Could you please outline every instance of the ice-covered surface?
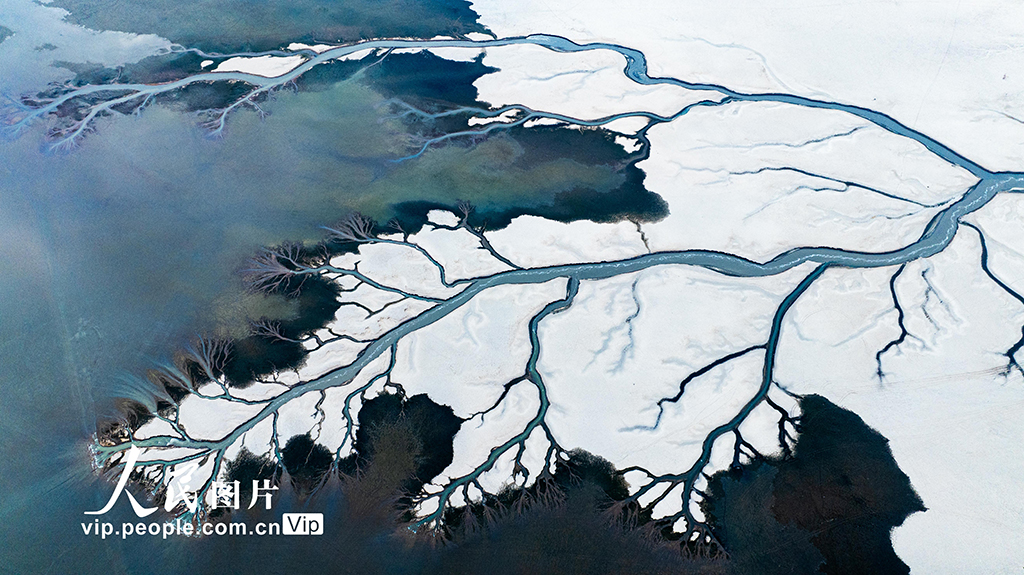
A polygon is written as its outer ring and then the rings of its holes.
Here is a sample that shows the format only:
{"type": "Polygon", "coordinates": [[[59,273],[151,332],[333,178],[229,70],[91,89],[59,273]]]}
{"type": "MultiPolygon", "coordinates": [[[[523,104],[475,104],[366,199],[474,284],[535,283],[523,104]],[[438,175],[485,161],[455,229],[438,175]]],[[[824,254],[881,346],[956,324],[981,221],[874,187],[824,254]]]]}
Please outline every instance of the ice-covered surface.
{"type": "Polygon", "coordinates": [[[302,56],[258,56],[256,57],[238,57],[230,58],[220,63],[214,71],[221,72],[241,72],[268,77],[276,77],[291,71],[306,59],[302,56]]]}
{"type": "Polygon", "coordinates": [[[322,44],[311,45],[297,42],[288,45],[287,49],[291,51],[310,50],[317,52],[323,52],[337,46],[334,45],[322,44]]]}
{"type": "Polygon", "coordinates": [[[624,64],[622,56],[613,52],[601,51],[566,56],[538,46],[518,45],[488,50],[484,59],[484,64],[498,68],[501,73],[485,75],[474,83],[480,94],[480,98],[495,107],[512,104],[517,104],[540,110],[554,111],[584,120],[594,120],[620,113],[642,111],[668,116],[689,104],[706,99],[720,100],[725,95],[689,90],[676,86],[641,86],[624,77],[621,72],[624,64]]]}
{"type": "MultiPolygon", "coordinates": [[[[299,337],[309,355],[298,368],[271,374],[247,389],[231,389],[213,366],[201,387],[138,431],[134,439],[155,478],[167,459],[216,454],[203,478],[223,476],[223,463],[245,449],[273,458],[290,437],[307,433],[339,459],[350,453],[362,403],[384,391],[427,395],[462,419],[453,462],[415,497],[418,525],[440,525],[444,509],[545,475],[573,449],[583,448],[626,470],[632,498],[682,531],[703,532],[698,505],[709,474],[760,454],[787,452],[798,427],[795,395],[817,393],[856,413],[883,436],[929,510],[912,515],[894,534],[895,550],[917,572],[1016,572],[1022,562],[1024,509],[1019,495],[1023,417],[1024,238],[1024,175],[985,169],[1020,169],[1024,150],[1024,79],[1013,71],[1019,5],[794,5],[783,11],[763,3],[631,6],[601,0],[578,9],[486,0],[473,4],[500,40],[383,41],[361,50],[298,46],[321,56],[240,55],[219,66],[267,76],[329,59],[425,50],[462,62],[484,54],[483,63],[500,69],[476,81],[480,99],[496,109],[466,111],[478,136],[523,121],[527,109],[545,113],[521,124],[586,126],[607,119],[608,138],[638,159],[646,187],[668,202],[666,218],[629,217],[610,224],[519,216],[503,229],[489,232],[470,224],[471,206],[431,210],[418,233],[373,234],[373,223],[354,217],[335,233],[358,249],[329,259],[300,259],[283,248],[256,260],[257,287],[303,274],[338,282],[341,307],[327,327],[299,337]],[[585,50],[551,37],[500,38],[535,33],[559,34],[573,41],[621,44],[585,50]],[[709,89],[677,82],[711,82],[709,89]]],[[[261,94],[287,81],[231,75],[261,94]]],[[[124,443],[97,447],[100,458],[126,450],[124,443]]],[[[204,492],[203,482],[181,486],[204,492]]]]}
{"type": "Polygon", "coordinates": [[[1024,74],[1016,73],[1024,5],[1012,2],[934,3],[868,3],[824,4],[807,0],[780,5],[753,0],[723,3],[691,2],[648,2],[640,6],[613,0],[589,1],[584,9],[573,3],[551,3],[544,0],[474,0],[473,5],[483,24],[500,37],[541,33],[560,34],[579,41],[605,41],[637,48],[647,55],[651,75],[681,78],[694,82],[710,82],[749,92],[785,92],[861,105],[893,116],[903,123],[931,135],[993,170],[1018,170],[1024,150],[1024,74]]]}
{"type": "MultiPolygon", "coordinates": [[[[1010,369],[1004,354],[1021,335],[1024,307],[981,272],[978,235],[966,229],[943,253],[908,265],[896,281],[896,293],[906,316],[907,340],[881,356],[881,377],[876,354],[900,334],[888,284],[894,270],[830,272],[794,307],[783,336],[777,373],[779,383],[796,393],[820,393],[858,414],[889,440],[895,459],[911,480],[929,511],[913,515],[893,533],[896,552],[918,573],[969,572],[978,567],[978,547],[984,547],[986,562],[999,572],[1019,559],[1019,550],[1024,548],[1024,535],[1018,527],[1024,517],[1024,505],[1016,495],[1024,469],[1024,459],[1016,455],[1024,432],[1022,378],[1020,369],[1010,369]]],[[[1011,197],[1007,202],[1019,203],[1020,197],[1011,197]]]]}
{"type": "Polygon", "coordinates": [[[429,226],[411,238],[415,242],[431,252],[433,256],[446,270],[446,277],[451,281],[483,276],[511,269],[509,265],[496,259],[480,246],[479,239],[467,230],[438,228],[431,229],[429,226]]]}
{"type": "MultiPolygon", "coordinates": [[[[704,270],[663,268],[595,283],[583,282],[575,306],[543,323],[540,336],[544,351],[538,368],[544,373],[552,405],[548,419],[559,440],[606,457],[619,468],[638,465],[656,474],[670,473],[700,456],[702,440],[712,429],[728,421],[757,393],[764,356],[759,350],[690,381],[678,402],[658,402],[676,395],[683,379],[714,360],[767,341],[775,308],[809,270],[800,267],[780,276],[754,279],[725,278],[704,270]]],[[[775,442],[777,425],[755,439],[761,444],[775,442]]]]}
{"type": "Polygon", "coordinates": [[[647,251],[636,225],[628,222],[605,224],[583,221],[568,223],[557,222],[533,216],[522,216],[514,220],[508,227],[489,234],[490,242],[496,249],[514,262],[526,267],[538,267],[583,262],[592,260],[605,261],[623,259],[641,254],[647,251]]]}
{"type": "MultiPolygon", "coordinates": [[[[540,405],[537,389],[525,381],[521,381],[510,388],[508,395],[495,410],[474,415],[466,420],[454,443],[454,462],[433,480],[435,485],[442,486],[450,480],[471,472],[477,465],[486,460],[493,446],[500,445],[516,436],[538,412],[540,405]]],[[[485,474],[481,487],[491,493],[497,493],[504,484],[509,482],[511,473],[485,474]]]]}
{"type": "Polygon", "coordinates": [[[182,429],[193,439],[212,440],[218,440],[227,436],[240,424],[252,418],[263,407],[258,405],[251,405],[219,399],[211,399],[195,396],[188,396],[182,402],[180,412],[179,423],[182,429]]]}
{"type": "Polygon", "coordinates": [[[435,402],[451,406],[458,417],[467,418],[473,414],[488,409],[501,395],[505,383],[525,376],[525,367],[529,354],[528,323],[546,304],[559,298],[565,291],[565,281],[555,281],[537,286],[500,286],[487,291],[441,320],[405,338],[398,347],[398,360],[392,373],[395,380],[402,382],[409,393],[427,393],[435,402]]]}
{"type": "Polygon", "coordinates": [[[652,156],[640,164],[648,175],[646,184],[668,201],[673,210],[665,220],[644,226],[653,250],[699,248],[726,251],[757,260],[768,259],[785,250],[804,245],[822,245],[876,251],[894,250],[917,239],[930,219],[948,201],[961,195],[975,180],[971,175],[932,156],[922,146],[840,112],[823,112],[777,103],[739,103],[726,107],[694,110],[683,119],[656,126],[647,133],[652,142],[652,156]]]}

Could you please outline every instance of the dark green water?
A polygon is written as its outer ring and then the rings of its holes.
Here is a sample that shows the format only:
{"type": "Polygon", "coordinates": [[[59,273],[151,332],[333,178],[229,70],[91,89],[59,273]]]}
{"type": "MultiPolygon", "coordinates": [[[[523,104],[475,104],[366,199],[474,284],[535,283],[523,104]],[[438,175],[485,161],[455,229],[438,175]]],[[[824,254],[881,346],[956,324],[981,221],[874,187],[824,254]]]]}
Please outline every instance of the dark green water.
{"type": "Polygon", "coordinates": [[[272,0],[266,1],[206,0],[184,3],[165,0],[59,0],[53,4],[71,11],[71,21],[94,29],[157,34],[185,46],[224,52],[249,50],[258,51],[280,48],[294,42],[346,42],[379,37],[413,37],[428,38],[438,35],[459,35],[487,30],[477,22],[477,16],[470,8],[470,3],[463,0],[403,0],[326,2],[322,0],[272,0]]]}

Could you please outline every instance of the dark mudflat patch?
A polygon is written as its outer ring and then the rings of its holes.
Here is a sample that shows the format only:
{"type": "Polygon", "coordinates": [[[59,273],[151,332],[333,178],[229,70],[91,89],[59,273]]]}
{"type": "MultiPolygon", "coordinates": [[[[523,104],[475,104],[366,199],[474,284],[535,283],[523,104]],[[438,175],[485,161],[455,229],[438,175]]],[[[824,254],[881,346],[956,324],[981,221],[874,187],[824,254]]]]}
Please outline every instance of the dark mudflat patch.
{"type": "MultiPolygon", "coordinates": [[[[253,491],[253,481],[257,482],[257,486],[263,486],[265,481],[275,484],[279,482],[281,471],[279,466],[266,455],[256,455],[243,447],[234,460],[226,461],[224,468],[227,482],[238,481],[239,509],[246,510],[252,501],[253,491]]],[[[220,517],[231,512],[230,508],[220,507],[211,512],[211,517],[220,517]]]]}
{"type": "MultiPolygon", "coordinates": [[[[626,220],[642,222],[658,221],[668,215],[668,205],[661,196],[646,189],[643,184],[645,174],[632,164],[621,170],[621,185],[604,190],[581,186],[555,193],[547,202],[530,204],[524,202],[519,205],[503,205],[490,203],[484,207],[477,206],[468,219],[469,225],[482,230],[496,230],[508,226],[514,218],[525,215],[531,215],[562,222],[586,220],[598,222],[616,222],[626,220]]],[[[458,201],[412,201],[395,204],[390,211],[406,232],[415,233],[427,222],[427,212],[438,209],[459,213],[458,201]]]]}
{"type": "Polygon", "coordinates": [[[777,475],[777,468],[763,461],[755,461],[740,471],[724,476],[716,476],[711,485],[711,499],[705,506],[715,534],[724,545],[737,572],[742,574],[801,575],[815,573],[826,559],[811,542],[809,532],[794,525],[780,523],[771,508],[774,502],[774,480],[777,475]]]}
{"type": "Polygon", "coordinates": [[[282,370],[297,367],[307,355],[301,344],[282,340],[262,335],[253,335],[233,342],[231,356],[224,370],[229,385],[236,388],[244,388],[250,386],[257,378],[282,370]]]}
{"type": "Polygon", "coordinates": [[[891,531],[913,513],[926,510],[907,477],[899,468],[884,437],[864,423],[861,418],[816,394],[801,398],[800,434],[792,457],[759,461],[714,475],[709,486],[711,497],[702,504],[714,531],[744,573],[804,573],[823,560],[817,571],[834,575],[879,574],[906,574],[910,570],[896,555],[890,539],[891,531]]]}
{"type": "MultiPolygon", "coordinates": [[[[208,59],[193,52],[181,52],[149,56],[139,61],[115,67],[105,67],[99,64],[62,61],[53,62],[53,66],[66,69],[77,75],[70,83],[75,86],[80,86],[116,82],[125,84],[130,83],[143,83],[152,84],[172,82],[203,71],[202,62],[208,59]]],[[[205,69],[212,70],[221,59],[216,59],[205,69]]]]}
{"type": "MultiPolygon", "coordinates": [[[[580,129],[563,125],[525,128],[520,126],[498,131],[486,136],[500,159],[481,166],[479,177],[483,181],[491,170],[518,171],[524,173],[578,174],[575,185],[568,176],[561,188],[550,188],[544,200],[472,198],[477,207],[468,223],[478,228],[501,229],[520,215],[533,215],[564,222],[583,220],[610,222],[624,220],[655,221],[668,215],[668,204],[659,196],[644,187],[645,174],[634,165],[641,157],[630,153],[614,141],[615,135],[604,129],[580,129]]],[[[488,103],[479,101],[474,81],[497,70],[482,63],[482,58],[460,62],[445,60],[427,52],[389,56],[371,70],[365,82],[374,90],[431,114],[460,107],[490,108],[488,103]]],[[[424,139],[471,129],[468,123],[471,113],[433,118],[415,114],[406,114],[403,121],[407,129],[424,139]]],[[[395,203],[391,213],[407,231],[415,232],[426,222],[425,215],[431,209],[446,209],[457,212],[456,201],[435,201],[424,199],[395,203]]],[[[445,146],[470,147],[475,145],[473,138],[463,137],[452,141],[445,146]]],[[[500,192],[501,182],[488,182],[495,191],[500,192]]],[[[393,106],[396,114],[406,111],[400,106],[393,106]]],[[[457,196],[451,200],[472,199],[457,196]]]]}
{"type": "Polygon", "coordinates": [[[678,543],[665,538],[642,523],[624,520],[622,502],[629,496],[628,485],[610,462],[578,448],[568,453],[568,459],[557,461],[554,473],[540,478],[528,488],[507,489],[470,506],[451,510],[444,516],[453,545],[440,557],[441,573],[584,573],[588,574],[651,573],[727,573],[729,565],[725,561],[682,556],[678,543]]]}
{"type": "Polygon", "coordinates": [[[348,42],[369,38],[392,37],[432,37],[438,35],[464,35],[471,32],[487,32],[477,21],[478,17],[466,0],[348,0],[341,2],[318,0],[268,0],[257,2],[240,2],[229,0],[201,0],[185,3],[169,0],[58,0],[52,4],[70,11],[67,20],[97,30],[114,30],[144,34],[155,34],[185,46],[216,52],[255,51],[275,49],[293,42],[348,42]]]}
{"type": "MultiPolygon", "coordinates": [[[[324,535],[316,537],[231,538],[229,546],[213,537],[197,540],[192,564],[203,573],[239,572],[250,568],[258,571],[341,574],[532,574],[636,575],[727,574],[728,563],[683,558],[676,547],[609,519],[602,505],[609,500],[603,484],[615,484],[617,479],[602,472],[611,465],[578,452],[574,458],[575,474],[563,468],[545,485],[562,493],[557,501],[531,503],[518,512],[510,508],[494,509],[493,519],[476,531],[467,532],[441,544],[445,535],[410,530],[395,510],[406,477],[415,472],[417,451],[410,448],[409,426],[380,426],[374,457],[363,461],[360,470],[323,489],[299,510],[324,513],[324,535]]],[[[289,511],[282,500],[275,513],[289,511]]]]}
{"type": "Polygon", "coordinates": [[[380,93],[388,97],[396,97],[427,112],[438,112],[458,106],[476,106],[483,104],[477,100],[478,92],[474,84],[477,79],[499,69],[483,65],[481,55],[471,61],[453,61],[439,57],[429,52],[392,54],[385,58],[376,66],[368,71],[367,81],[380,93]]]}
{"type": "Polygon", "coordinates": [[[423,394],[406,398],[401,394],[390,394],[386,393],[365,401],[360,409],[358,419],[359,425],[355,442],[356,458],[361,466],[376,459],[383,445],[392,445],[394,436],[407,436],[412,438],[414,443],[412,450],[416,455],[416,465],[413,472],[402,484],[405,493],[415,493],[447,467],[453,460],[453,441],[462,423],[449,406],[439,405],[423,394]]]}
{"type": "Polygon", "coordinates": [[[328,90],[338,83],[349,79],[356,73],[365,68],[375,60],[371,55],[361,59],[339,60],[331,60],[315,66],[294,80],[296,87],[301,91],[307,92],[328,90]]]}
{"type": "Polygon", "coordinates": [[[309,354],[298,340],[304,335],[321,328],[328,324],[340,306],[337,285],[327,280],[312,276],[305,276],[300,278],[291,278],[276,288],[272,293],[281,293],[298,302],[298,314],[295,318],[270,322],[265,325],[271,328],[233,341],[231,351],[223,370],[230,385],[237,388],[247,387],[260,377],[279,371],[298,367],[309,354]]]}
{"type": "MultiPolygon", "coordinates": [[[[206,110],[222,110],[247,95],[251,91],[251,87],[242,83],[212,82],[204,82],[191,84],[171,92],[160,94],[152,99],[156,102],[168,106],[178,111],[187,112],[194,112],[206,110]]],[[[141,104],[143,98],[126,103],[134,108],[141,104]]]]}
{"type": "Polygon", "coordinates": [[[333,454],[325,447],[315,442],[312,436],[308,433],[291,437],[281,451],[282,455],[282,462],[291,479],[292,483],[301,494],[307,494],[319,484],[331,468],[334,458],[333,454]]]}
{"type": "Polygon", "coordinates": [[[440,556],[440,568],[432,572],[448,574],[524,574],[528,573],[610,575],[729,573],[726,562],[687,558],[681,555],[677,546],[650,536],[642,530],[628,528],[612,519],[592,502],[593,489],[580,488],[568,493],[558,505],[532,505],[520,513],[504,514],[474,534],[461,537],[440,556]]]}

